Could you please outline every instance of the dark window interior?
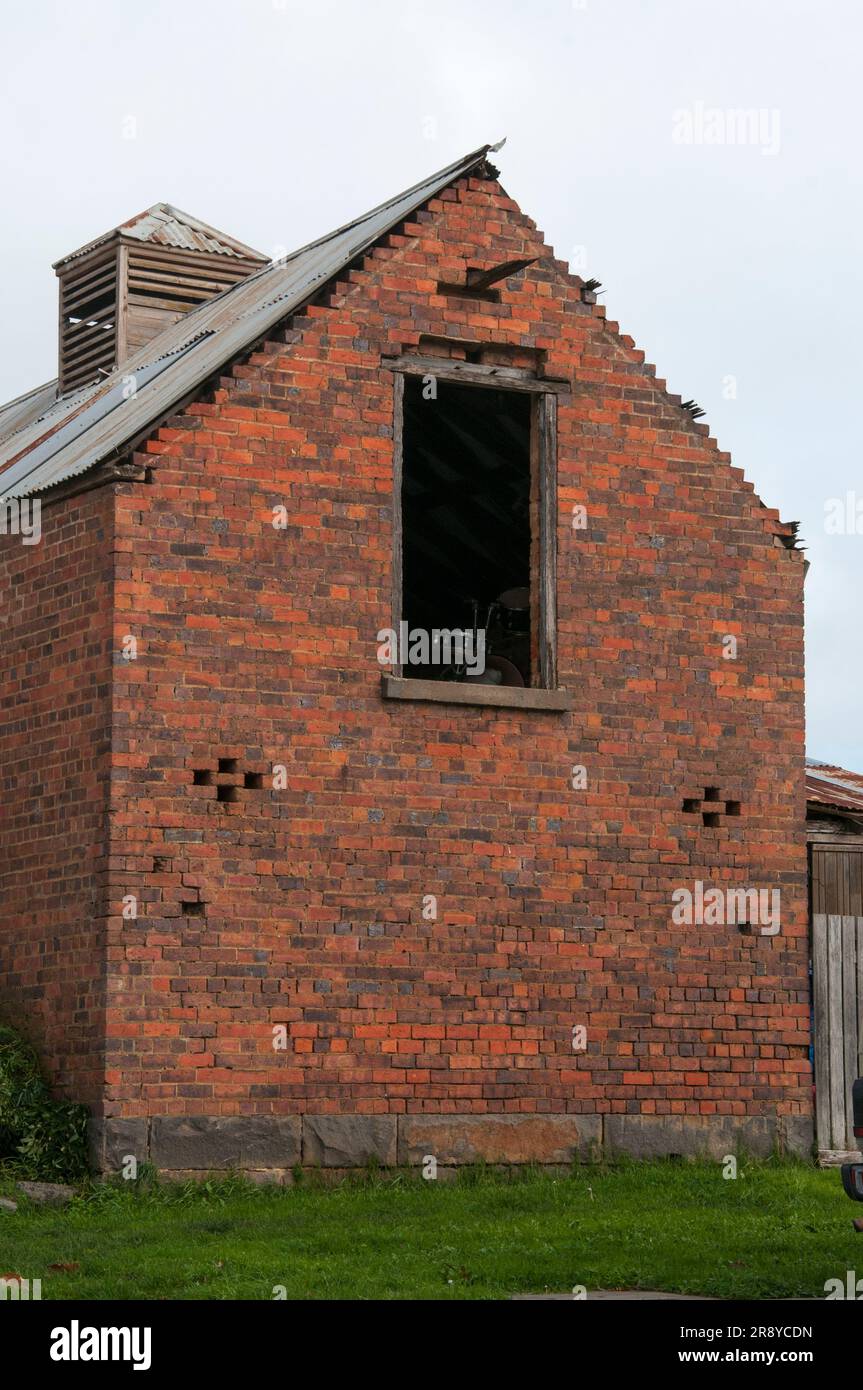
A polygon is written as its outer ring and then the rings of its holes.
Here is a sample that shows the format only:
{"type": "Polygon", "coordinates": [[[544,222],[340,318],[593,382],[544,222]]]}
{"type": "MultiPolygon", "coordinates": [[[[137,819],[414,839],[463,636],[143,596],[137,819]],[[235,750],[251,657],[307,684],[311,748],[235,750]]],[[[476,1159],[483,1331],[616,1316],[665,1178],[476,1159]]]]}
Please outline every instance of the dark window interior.
{"type": "MultiPolygon", "coordinates": [[[[486,632],[486,671],[466,678],[489,684],[530,685],[531,467],[531,399],[526,393],[436,381],[437,399],[425,399],[423,378],[407,376],[404,389],[402,529],[403,594],[402,616],[413,630],[482,628],[486,632]]],[[[440,664],[426,666],[404,665],[404,677],[465,680],[464,674],[440,664]]]]}

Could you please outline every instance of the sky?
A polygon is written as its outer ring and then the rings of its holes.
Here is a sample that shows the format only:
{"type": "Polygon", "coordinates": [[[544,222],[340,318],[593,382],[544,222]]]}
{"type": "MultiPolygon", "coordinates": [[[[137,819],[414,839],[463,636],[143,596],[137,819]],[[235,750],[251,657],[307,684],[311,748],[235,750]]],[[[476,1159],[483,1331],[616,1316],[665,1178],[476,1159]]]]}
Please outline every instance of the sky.
{"type": "Polygon", "coordinates": [[[51,262],[158,201],[168,201],[269,254],[282,254],[334,228],[480,145],[508,137],[497,160],[503,184],[574,271],[601,280],[609,317],[635,339],[673,392],[698,401],[719,444],[784,520],[797,520],[811,566],[806,583],[809,756],[863,771],[860,710],[863,660],[857,625],[863,587],[863,486],[856,416],[863,281],[859,81],[863,9],[858,0],[351,0],[63,0],[32,0],[0,9],[4,78],[0,92],[0,402],[56,375],[57,286],[51,262]]]}

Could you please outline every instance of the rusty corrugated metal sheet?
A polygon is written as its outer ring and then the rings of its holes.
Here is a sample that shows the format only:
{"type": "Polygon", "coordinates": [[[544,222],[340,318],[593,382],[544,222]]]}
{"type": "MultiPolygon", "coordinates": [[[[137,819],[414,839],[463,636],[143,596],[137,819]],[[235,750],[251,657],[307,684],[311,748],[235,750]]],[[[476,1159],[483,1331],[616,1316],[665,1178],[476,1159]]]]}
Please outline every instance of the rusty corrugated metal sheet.
{"type": "Polygon", "coordinates": [[[0,500],[37,493],[85,472],[138,437],[234,357],[265,336],[281,320],[301,306],[354,259],[441,190],[479,165],[495,146],[485,145],[344,227],[261,270],[186,315],[102,381],[77,394],[72,408],[63,400],[0,447],[0,500]],[[122,394],[130,379],[136,387],[133,393],[122,394]]]}
{"type": "Polygon", "coordinates": [[[807,801],[831,807],[863,812],[863,774],[855,773],[839,767],[807,759],[805,779],[807,801]]]}
{"type": "Polygon", "coordinates": [[[54,269],[82,256],[117,237],[197,252],[202,252],[268,263],[268,257],[230,236],[167,203],[159,203],[56,261],[54,269]]]}

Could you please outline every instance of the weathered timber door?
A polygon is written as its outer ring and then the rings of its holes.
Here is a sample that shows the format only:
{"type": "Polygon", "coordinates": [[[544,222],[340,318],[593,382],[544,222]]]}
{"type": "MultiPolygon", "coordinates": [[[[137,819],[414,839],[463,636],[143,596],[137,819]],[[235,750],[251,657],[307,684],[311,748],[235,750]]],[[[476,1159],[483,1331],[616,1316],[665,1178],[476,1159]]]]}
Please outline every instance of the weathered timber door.
{"type": "Polygon", "coordinates": [[[854,1138],[851,1107],[851,1089],[855,1079],[863,1075],[863,916],[815,913],[812,920],[816,1121],[818,1150],[822,1158],[859,1151],[859,1141],[854,1138]]]}
{"type": "Polygon", "coordinates": [[[816,836],[810,837],[810,893],[812,920],[813,1017],[817,1144],[821,1157],[858,1152],[860,1141],[854,1137],[851,1110],[851,1090],[854,1080],[863,1075],[863,839],[858,835],[816,836]]]}

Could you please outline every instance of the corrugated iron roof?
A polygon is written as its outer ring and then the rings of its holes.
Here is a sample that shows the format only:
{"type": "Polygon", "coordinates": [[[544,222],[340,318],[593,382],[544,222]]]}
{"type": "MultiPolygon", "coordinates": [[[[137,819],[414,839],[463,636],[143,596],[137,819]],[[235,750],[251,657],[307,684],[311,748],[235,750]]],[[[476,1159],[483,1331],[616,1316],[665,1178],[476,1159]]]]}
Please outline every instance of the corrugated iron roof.
{"type": "Polygon", "coordinates": [[[0,443],[15,433],[41,417],[57,399],[57,379],[31,390],[0,408],[0,443]]]}
{"type": "Polygon", "coordinates": [[[807,801],[835,808],[863,812],[863,774],[855,773],[834,765],[830,765],[807,758],[805,779],[807,801]]]}
{"type": "Polygon", "coordinates": [[[82,256],[117,237],[197,252],[202,252],[268,263],[268,257],[230,236],[197,219],[168,203],[158,203],[55,262],[54,270],[82,256]]]}
{"type": "Polygon", "coordinates": [[[352,261],[441,190],[479,165],[497,146],[485,145],[341,228],[255,273],[189,313],[149,343],[104,380],[60,401],[0,445],[0,501],[37,493],[85,472],[144,433],[226,363],[266,335],[280,321],[302,305],[352,261]]]}

